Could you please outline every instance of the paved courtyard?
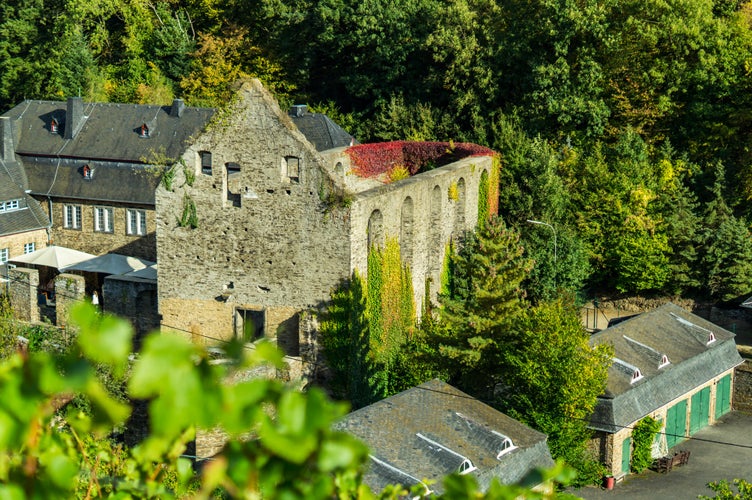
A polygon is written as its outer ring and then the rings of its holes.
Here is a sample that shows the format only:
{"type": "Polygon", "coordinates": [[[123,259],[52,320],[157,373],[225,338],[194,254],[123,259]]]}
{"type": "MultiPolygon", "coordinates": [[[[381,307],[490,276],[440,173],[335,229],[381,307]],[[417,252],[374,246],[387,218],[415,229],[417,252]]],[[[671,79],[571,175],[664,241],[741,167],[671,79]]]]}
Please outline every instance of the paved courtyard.
{"type": "Polygon", "coordinates": [[[752,415],[739,412],[732,412],[723,417],[717,424],[699,431],[690,439],[678,445],[674,450],[687,450],[691,452],[689,463],[664,474],[648,471],[641,474],[628,476],[610,491],[595,487],[590,487],[570,491],[586,500],[592,500],[610,498],[620,498],[640,500],[667,499],[695,499],[700,495],[713,496],[713,492],[705,485],[710,482],[726,479],[730,482],[735,478],[743,478],[752,482],[752,415]]]}

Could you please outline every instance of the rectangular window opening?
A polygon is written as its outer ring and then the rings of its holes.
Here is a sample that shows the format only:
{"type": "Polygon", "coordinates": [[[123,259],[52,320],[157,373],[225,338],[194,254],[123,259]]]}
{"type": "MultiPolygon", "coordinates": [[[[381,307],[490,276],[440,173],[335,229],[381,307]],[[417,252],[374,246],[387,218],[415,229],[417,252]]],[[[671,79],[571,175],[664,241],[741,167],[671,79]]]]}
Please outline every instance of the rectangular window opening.
{"type": "Polygon", "coordinates": [[[127,235],[139,235],[141,236],[146,234],[146,210],[127,209],[127,235]]]}
{"type": "Polygon", "coordinates": [[[201,164],[201,168],[202,174],[212,176],[212,153],[207,151],[200,151],[201,164]]]}
{"type": "Polygon", "coordinates": [[[235,312],[235,334],[238,339],[248,343],[264,338],[265,310],[244,309],[238,308],[235,312]]]}
{"type": "Polygon", "coordinates": [[[82,209],[80,205],[63,205],[63,224],[64,228],[69,229],[81,229],[81,217],[82,209]]]}
{"type": "Polygon", "coordinates": [[[94,230],[97,232],[113,232],[113,207],[94,207],[94,230]]]}
{"type": "Polygon", "coordinates": [[[29,243],[25,243],[24,246],[24,254],[28,254],[34,252],[35,250],[35,242],[31,242],[29,243]]]}
{"type": "Polygon", "coordinates": [[[0,251],[0,264],[6,263],[9,259],[9,248],[1,248],[0,251]]]}

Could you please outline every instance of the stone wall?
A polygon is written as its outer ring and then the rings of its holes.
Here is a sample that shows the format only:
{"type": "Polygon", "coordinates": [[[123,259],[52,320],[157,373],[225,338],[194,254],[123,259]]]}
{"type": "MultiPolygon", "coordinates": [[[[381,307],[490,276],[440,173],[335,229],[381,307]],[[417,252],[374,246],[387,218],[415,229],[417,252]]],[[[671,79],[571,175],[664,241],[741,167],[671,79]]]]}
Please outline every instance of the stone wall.
{"type": "Polygon", "coordinates": [[[8,254],[10,259],[20,256],[24,254],[24,246],[29,243],[34,243],[35,250],[39,250],[47,246],[48,238],[46,228],[37,230],[8,235],[0,237],[0,249],[8,249],[8,254]]]}
{"type": "Polygon", "coordinates": [[[745,362],[736,368],[733,389],[734,389],[733,398],[733,409],[739,411],[752,412],[752,364],[749,360],[745,360],[745,362]]]}
{"type": "Polygon", "coordinates": [[[135,329],[134,350],[139,350],[140,342],[144,335],[159,328],[160,323],[159,319],[157,299],[157,281],[125,276],[108,276],[104,281],[102,289],[102,306],[104,310],[129,320],[135,329]]]}
{"type": "MultiPolygon", "coordinates": [[[[146,205],[128,205],[112,203],[96,203],[86,200],[74,200],[56,199],[52,206],[52,219],[51,239],[54,244],[97,255],[108,253],[118,253],[141,258],[152,261],[156,261],[156,220],[154,208],[146,205]],[[127,235],[127,209],[143,210],[146,214],[146,235],[127,235]],[[113,233],[94,231],[94,206],[113,208],[113,233]],[[81,216],[80,229],[69,229],[64,227],[64,205],[76,205],[81,207],[81,216]]],[[[41,204],[49,213],[49,204],[45,202],[41,204]]]]}
{"type": "Polygon", "coordinates": [[[426,279],[430,280],[431,298],[435,299],[440,287],[440,274],[448,242],[475,228],[477,221],[479,182],[483,172],[490,174],[493,158],[486,156],[467,158],[447,166],[416,175],[410,178],[371,189],[355,196],[351,207],[351,268],[366,276],[369,241],[381,244],[388,238],[399,239],[402,258],[409,266],[412,272],[414,297],[417,311],[422,311],[421,304],[424,298],[426,279]]]}
{"type": "Polygon", "coordinates": [[[321,158],[258,82],[243,86],[231,110],[220,117],[188,149],[182,160],[197,175],[190,186],[181,168],[177,173],[172,192],[160,185],[156,194],[159,303],[163,326],[183,331],[207,342],[233,337],[238,310],[262,311],[265,335],[274,336],[283,330],[285,341],[294,352],[299,341],[288,333],[296,329],[298,311],[318,307],[329,298],[331,290],[349,274],[349,217],[345,205],[325,195],[330,180],[321,167],[321,158]],[[182,227],[178,224],[185,208],[193,204],[196,210],[198,228],[182,227]]]}
{"type": "Polygon", "coordinates": [[[22,321],[35,322],[40,322],[40,317],[37,297],[39,282],[39,272],[35,269],[16,267],[7,271],[9,280],[8,288],[11,304],[16,318],[22,321]]]}
{"type": "Polygon", "coordinates": [[[84,300],[86,295],[85,277],[78,275],[64,273],[59,275],[55,279],[56,324],[60,327],[64,327],[68,325],[69,310],[76,304],[84,300]]]}

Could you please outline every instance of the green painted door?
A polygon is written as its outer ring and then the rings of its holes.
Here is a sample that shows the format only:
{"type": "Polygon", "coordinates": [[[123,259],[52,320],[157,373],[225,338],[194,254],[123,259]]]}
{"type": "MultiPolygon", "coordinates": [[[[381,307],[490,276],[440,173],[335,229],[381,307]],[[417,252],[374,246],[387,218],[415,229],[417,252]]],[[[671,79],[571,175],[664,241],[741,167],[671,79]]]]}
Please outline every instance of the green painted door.
{"type": "Polygon", "coordinates": [[[683,400],[668,409],[666,419],[666,436],[668,449],[685,439],[686,419],[686,413],[687,401],[683,400]]]}
{"type": "Polygon", "coordinates": [[[623,474],[628,474],[630,470],[631,446],[631,438],[627,437],[623,442],[622,447],[622,457],[621,470],[623,474]]]}
{"type": "Polygon", "coordinates": [[[730,374],[728,374],[720,379],[716,386],[715,415],[716,420],[730,411],[731,383],[731,378],[730,374]]]}
{"type": "Polygon", "coordinates": [[[710,399],[710,387],[706,387],[693,395],[691,399],[690,416],[690,436],[698,431],[708,425],[709,421],[710,399]]]}

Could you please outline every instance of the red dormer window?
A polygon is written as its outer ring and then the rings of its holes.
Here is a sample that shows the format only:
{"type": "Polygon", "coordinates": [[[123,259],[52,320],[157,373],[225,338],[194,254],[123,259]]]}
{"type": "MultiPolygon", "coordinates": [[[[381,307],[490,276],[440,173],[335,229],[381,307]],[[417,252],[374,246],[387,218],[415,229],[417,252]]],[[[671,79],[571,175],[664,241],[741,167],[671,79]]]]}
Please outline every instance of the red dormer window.
{"type": "Polygon", "coordinates": [[[83,175],[84,179],[90,180],[91,178],[91,169],[89,165],[84,165],[83,170],[83,175]]]}
{"type": "Polygon", "coordinates": [[[59,127],[57,120],[54,118],[53,118],[50,123],[50,133],[58,133],[58,125],[59,127]]]}
{"type": "Polygon", "coordinates": [[[142,124],[139,130],[139,137],[142,138],[148,138],[149,136],[149,130],[148,126],[144,123],[145,124],[142,124]]]}

